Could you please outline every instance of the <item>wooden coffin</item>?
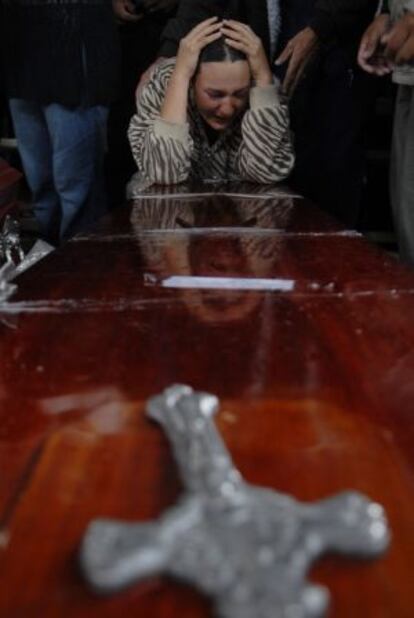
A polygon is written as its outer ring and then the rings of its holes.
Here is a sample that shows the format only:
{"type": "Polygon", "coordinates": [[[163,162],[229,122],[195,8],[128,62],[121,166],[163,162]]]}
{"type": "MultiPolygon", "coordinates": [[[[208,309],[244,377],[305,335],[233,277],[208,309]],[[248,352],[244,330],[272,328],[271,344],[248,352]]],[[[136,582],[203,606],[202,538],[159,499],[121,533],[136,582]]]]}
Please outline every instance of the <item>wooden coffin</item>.
{"type": "Polygon", "coordinates": [[[215,192],[214,187],[179,188],[175,194],[149,195],[111,216],[89,233],[76,237],[17,279],[18,291],[0,310],[0,616],[7,618],[117,618],[121,616],[199,618],[211,615],[211,605],[194,590],[159,577],[109,597],[98,597],[87,587],[78,569],[78,550],[88,522],[100,516],[138,522],[156,518],[178,499],[181,484],[169,445],[162,431],[145,417],[145,399],[176,382],[219,395],[222,404],[216,423],[241,473],[249,482],[278,490],[304,501],[315,501],[350,488],[362,492],[385,507],[392,531],[392,541],[386,556],[369,562],[335,556],[323,558],[310,573],[310,580],[327,586],[331,593],[330,616],[337,618],[409,618],[413,615],[414,511],[414,274],[354,232],[346,230],[304,200],[266,188],[256,195],[252,187],[228,186],[215,192]],[[194,280],[236,280],[233,289],[196,288],[194,280]],[[262,288],[253,291],[236,282],[262,281],[262,288]]]}
{"type": "Polygon", "coordinates": [[[22,174],[12,167],[4,160],[0,158],[0,224],[7,213],[9,213],[15,207],[19,183],[22,177],[22,174]]]}

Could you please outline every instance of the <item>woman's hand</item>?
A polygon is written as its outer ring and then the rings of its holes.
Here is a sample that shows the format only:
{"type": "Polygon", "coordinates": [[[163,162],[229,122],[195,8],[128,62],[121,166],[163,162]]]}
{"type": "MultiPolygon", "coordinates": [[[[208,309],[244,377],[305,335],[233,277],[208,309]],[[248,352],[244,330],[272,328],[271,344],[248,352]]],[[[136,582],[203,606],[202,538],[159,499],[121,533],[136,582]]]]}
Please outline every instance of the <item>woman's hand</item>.
{"type": "Polygon", "coordinates": [[[272,84],[273,80],[272,73],[261,40],[252,30],[249,26],[240,22],[233,20],[223,20],[222,33],[225,37],[225,41],[227,45],[246,54],[251,69],[252,77],[258,86],[264,86],[272,84]]]}
{"type": "Polygon", "coordinates": [[[176,58],[175,73],[181,77],[189,81],[193,76],[196,70],[200,54],[203,48],[221,36],[221,22],[219,22],[217,17],[212,17],[202,22],[190,31],[188,35],[181,40],[176,58]]]}
{"type": "Polygon", "coordinates": [[[185,124],[187,117],[187,105],[189,88],[191,79],[196,71],[201,50],[207,45],[222,36],[221,31],[221,22],[219,22],[217,16],[206,20],[197,25],[180,43],[173,72],[167,88],[165,98],[160,113],[160,117],[166,121],[177,124],[185,124]]]}

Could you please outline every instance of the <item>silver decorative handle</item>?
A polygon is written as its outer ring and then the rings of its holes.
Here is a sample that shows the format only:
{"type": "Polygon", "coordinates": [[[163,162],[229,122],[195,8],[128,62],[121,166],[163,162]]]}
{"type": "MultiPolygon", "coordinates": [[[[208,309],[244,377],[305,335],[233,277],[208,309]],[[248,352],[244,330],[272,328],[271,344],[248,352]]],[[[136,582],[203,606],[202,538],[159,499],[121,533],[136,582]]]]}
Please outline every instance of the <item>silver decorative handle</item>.
{"type": "Polygon", "coordinates": [[[24,253],[21,244],[19,223],[8,215],[5,218],[3,226],[0,232],[0,263],[5,260],[8,262],[18,263],[24,260],[24,253]]]}

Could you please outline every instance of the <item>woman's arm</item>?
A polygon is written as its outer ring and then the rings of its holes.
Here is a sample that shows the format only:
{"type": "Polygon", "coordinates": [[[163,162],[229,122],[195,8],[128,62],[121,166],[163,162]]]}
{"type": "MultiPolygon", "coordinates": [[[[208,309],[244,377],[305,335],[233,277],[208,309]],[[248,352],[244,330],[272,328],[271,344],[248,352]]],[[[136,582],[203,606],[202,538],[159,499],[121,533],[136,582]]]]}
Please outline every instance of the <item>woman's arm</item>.
{"type": "Polygon", "coordinates": [[[187,110],[188,94],[191,80],[197,68],[200,51],[207,45],[217,39],[221,36],[221,24],[216,17],[212,17],[198,24],[187,36],[182,39],[180,43],[175,66],[171,79],[168,85],[160,116],[167,121],[182,124],[186,122],[187,116],[187,110]]]}
{"type": "Polygon", "coordinates": [[[289,124],[289,115],[287,103],[279,97],[278,88],[273,82],[273,76],[261,41],[247,25],[230,20],[224,22],[223,32],[226,37],[226,44],[245,53],[248,60],[255,86],[250,90],[250,109],[245,113],[242,123],[242,141],[238,154],[236,164],[238,171],[242,178],[261,183],[269,183],[278,182],[286,178],[294,166],[294,156],[289,124]]]}
{"type": "Polygon", "coordinates": [[[193,144],[187,123],[178,124],[164,120],[160,117],[160,111],[163,104],[165,92],[173,69],[173,61],[158,66],[150,81],[142,90],[137,100],[137,112],[132,118],[129,126],[128,135],[133,156],[139,170],[149,184],[177,184],[187,180],[190,170],[193,144]]]}
{"type": "Polygon", "coordinates": [[[200,52],[203,47],[221,36],[221,23],[215,18],[209,18],[194,28],[181,42],[176,60],[158,66],[148,84],[142,89],[137,100],[137,112],[132,119],[129,128],[128,135],[133,155],[139,169],[150,184],[177,184],[187,180],[191,167],[191,160],[193,145],[187,121],[187,106],[190,81],[197,67],[200,52]]]}
{"type": "Polygon", "coordinates": [[[266,184],[283,181],[292,170],[295,160],[290,130],[288,106],[286,102],[279,97],[277,85],[257,86],[251,89],[250,96],[250,109],[246,112],[242,122],[242,142],[239,150],[237,164],[240,174],[244,179],[266,184]]]}

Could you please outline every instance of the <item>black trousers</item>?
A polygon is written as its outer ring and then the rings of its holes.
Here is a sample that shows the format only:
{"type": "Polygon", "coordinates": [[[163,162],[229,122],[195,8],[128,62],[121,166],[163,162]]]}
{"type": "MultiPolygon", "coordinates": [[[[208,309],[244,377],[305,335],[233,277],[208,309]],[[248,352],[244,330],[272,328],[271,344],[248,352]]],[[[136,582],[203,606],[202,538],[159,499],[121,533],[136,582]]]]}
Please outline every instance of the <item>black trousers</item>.
{"type": "MultiPolygon", "coordinates": [[[[291,124],[295,135],[296,163],[290,182],[299,191],[349,226],[356,227],[359,218],[365,173],[364,156],[364,126],[368,112],[373,102],[374,92],[372,79],[357,68],[356,55],[359,32],[355,32],[355,40],[348,45],[333,44],[329,46],[322,46],[318,55],[309,65],[291,100],[291,124]]],[[[283,16],[279,50],[283,49],[287,41],[310,23],[315,0],[285,0],[282,4],[283,16]]],[[[279,76],[283,79],[283,71],[279,76]]]]}
{"type": "Polygon", "coordinates": [[[365,173],[364,138],[364,127],[369,109],[372,105],[375,92],[371,78],[355,67],[351,67],[341,55],[341,50],[335,50],[314,67],[299,86],[291,102],[291,121],[295,137],[296,163],[290,182],[307,197],[351,227],[357,226],[360,212],[365,173]]]}
{"type": "Polygon", "coordinates": [[[120,26],[120,34],[122,58],[121,67],[121,84],[118,99],[111,105],[108,123],[108,150],[105,167],[110,207],[116,207],[125,202],[125,186],[137,168],[133,159],[127,136],[127,132],[130,120],[136,110],[135,93],[137,85],[142,74],[156,59],[160,44],[160,37],[169,16],[164,14],[156,14],[146,16],[138,22],[120,26]]]}

